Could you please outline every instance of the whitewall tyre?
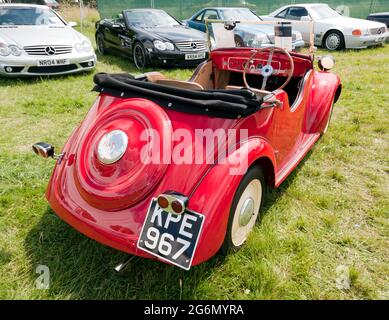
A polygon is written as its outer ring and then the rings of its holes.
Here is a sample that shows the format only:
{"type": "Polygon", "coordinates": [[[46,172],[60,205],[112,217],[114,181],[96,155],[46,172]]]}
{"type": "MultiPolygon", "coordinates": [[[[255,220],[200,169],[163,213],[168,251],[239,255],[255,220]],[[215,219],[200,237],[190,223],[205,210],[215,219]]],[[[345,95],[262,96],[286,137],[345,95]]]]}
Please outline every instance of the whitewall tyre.
{"type": "Polygon", "coordinates": [[[251,167],[243,178],[235,194],[230,211],[230,214],[225,239],[221,249],[222,253],[227,254],[230,250],[236,251],[242,247],[253,229],[261,211],[266,186],[263,172],[261,168],[256,166],[251,167]]]}

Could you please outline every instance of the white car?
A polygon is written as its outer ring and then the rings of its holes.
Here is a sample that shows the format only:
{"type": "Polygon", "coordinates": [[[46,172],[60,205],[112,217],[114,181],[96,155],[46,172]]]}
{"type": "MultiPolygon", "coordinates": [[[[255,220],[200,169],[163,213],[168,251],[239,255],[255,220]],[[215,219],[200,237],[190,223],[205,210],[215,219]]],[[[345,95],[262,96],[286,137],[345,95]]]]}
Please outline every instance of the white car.
{"type": "MultiPolygon", "coordinates": [[[[271,13],[267,16],[262,16],[262,20],[274,20],[313,21],[315,38],[314,39],[315,45],[324,47],[330,50],[338,50],[346,48],[351,48],[358,49],[383,44],[389,35],[386,25],[382,23],[359,19],[352,18],[343,16],[330,7],[326,4],[298,4],[285,6],[271,13]]],[[[309,24],[300,24],[302,25],[294,27],[302,33],[304,41],[309,41],[309,24]]]]}
{"type": "Polygon", "coordinates": [[[0,76],[19,76],[56,75],[73,73],[93,69],[96,64],[96,56],[92,45],[89,39],[72,28],[76,23],[68,23],[54,11],[45,6],[17,4],[0,4],[0,76]]]}

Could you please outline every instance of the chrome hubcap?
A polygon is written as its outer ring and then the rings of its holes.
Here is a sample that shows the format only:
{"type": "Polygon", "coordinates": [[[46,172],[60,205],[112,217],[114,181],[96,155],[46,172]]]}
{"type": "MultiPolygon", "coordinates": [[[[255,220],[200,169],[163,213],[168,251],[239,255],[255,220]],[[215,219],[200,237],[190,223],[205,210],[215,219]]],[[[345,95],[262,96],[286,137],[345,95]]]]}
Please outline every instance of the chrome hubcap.
{"type": "Polygon", "coordinates": [[[253,228],[257,219],[262,200],[262,185],[260,180],[254,179],[249,183],[244,191],[241,196],[236,207],[232,224],[231,233],[231,239],[234,246],[238,247],[242,245],[246,240],[249,234],[253,228]]]}
{"type": "Polygon", "coordinates": [[[254,201],[251,197],[247,199],[246,200],[241,209],[239,220],[239,223],[241,227],[247,226],[251,219],[254,214],[254,201]]]}

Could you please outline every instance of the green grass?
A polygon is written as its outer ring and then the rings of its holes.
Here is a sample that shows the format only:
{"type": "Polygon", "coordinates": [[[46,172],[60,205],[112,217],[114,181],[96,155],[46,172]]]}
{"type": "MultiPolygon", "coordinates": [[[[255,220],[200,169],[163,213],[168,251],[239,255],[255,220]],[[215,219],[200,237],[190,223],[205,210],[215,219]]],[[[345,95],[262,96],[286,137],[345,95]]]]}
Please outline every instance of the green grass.
{"type": "MultiPolygon", "coordinates": [[[[335,108],[329,131],[279,189],[269,192],[262,224],[256,226],[246,246],[240,251],[225,258],[218,256],[188,272],[157,262],[134,257],[122,276],[115,274],[112,269],[126,255],[103,246],[83,236],[61,221],[50,209],[44,197],[44,193],[53,165],[52,161],[45,162],[33,155],[30,149],[33,143],[41,140],[48,141],[60,147],[87,112],[96,97],[96,93],[91,91],[93,74],[20,80],[0,79],[0,298],[17,299],[280,299],[389,299],[389,226],[388,175],[389,45],[383,48],[335,53],[337,65],[334,71],[342,77],[344,93],[335,108]],[[50,290],[37,290],[35,284],[35,268],[40,264],[49,266],[51,274],[50,290]],[[351,286],[349,290],[336,288],[337,268],[342,264],[350,269],[351,286]]],[[[98,72],[136,72],[132,64],[125,58],[99,57],[98,72]]],[[[191,74],[191,70],[160,70],[172,78],[187,79],[191,74]]]]}

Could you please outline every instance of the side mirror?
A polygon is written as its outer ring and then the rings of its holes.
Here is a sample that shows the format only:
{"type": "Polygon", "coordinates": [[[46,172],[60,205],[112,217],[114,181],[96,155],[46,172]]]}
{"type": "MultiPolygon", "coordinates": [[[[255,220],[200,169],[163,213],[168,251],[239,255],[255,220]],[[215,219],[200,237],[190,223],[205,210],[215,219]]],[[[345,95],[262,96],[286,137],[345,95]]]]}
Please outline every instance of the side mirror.
{"type": "Polygon", "coordinates": [[[302,16],[301,19],[301,21],[308,21],[308,22],[313,20],[308,16],[302,16]]]}
{"type": "Polygon", "coordinates": [[[73,28],[77,26],[77,22],[71,21],[68,23],[69,26],[73,28]]]}
{"type": "Polygon", "coordinates": [[[234,21],[226,21],[224,24],[224,28],[229,31],[234,30],[234,29],[236,26],[236,22],[234,21]]]}
{"type": "Polygon", "coordinates": [[[37,155],[47,159],[48,158],[54,158],[55,153],[54,152],[54,146],[44,142],[40,142],[33,145],[32,148],[35,154],[37,154],[37,155]]]}
{"type": "Polygon", "coordinates": [[[122,29],[125,27],[123,25],[119,24],[113,24],[112,27],[116,29],[122,29]]]}

